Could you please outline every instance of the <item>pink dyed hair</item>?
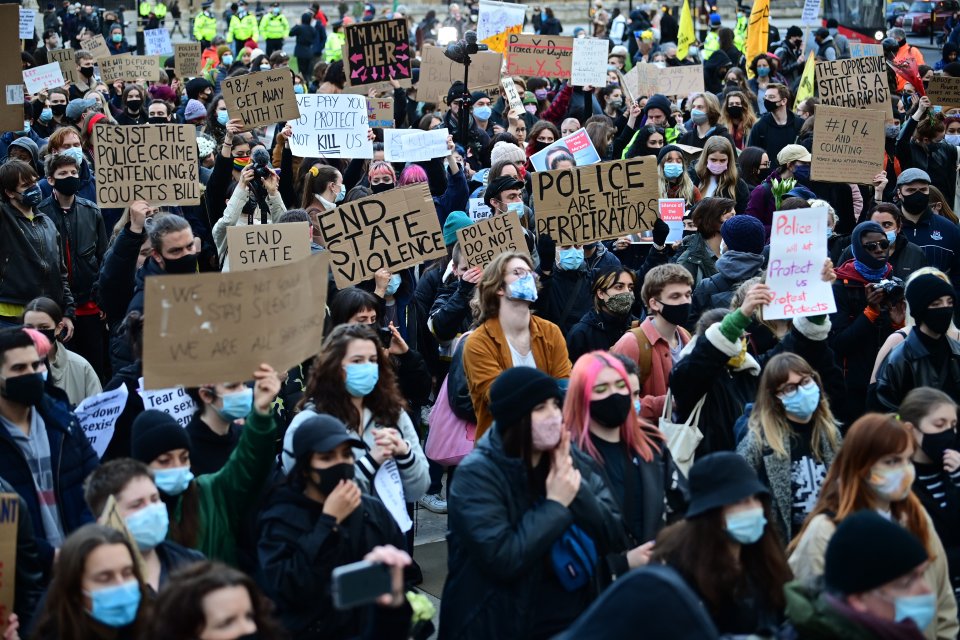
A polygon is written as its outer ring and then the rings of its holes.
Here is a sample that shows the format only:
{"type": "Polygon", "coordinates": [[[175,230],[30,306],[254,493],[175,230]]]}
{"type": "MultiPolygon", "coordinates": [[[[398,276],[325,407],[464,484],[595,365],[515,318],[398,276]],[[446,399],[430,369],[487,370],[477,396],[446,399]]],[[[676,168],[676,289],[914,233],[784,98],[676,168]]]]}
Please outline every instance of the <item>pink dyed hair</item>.
{"type": "Polygon", "coordinates": [[[415,164],[411,164],[403,169],[397,182],[397,186],[401,187],[409,185],[428,181],[427,175],[425,171],[421,166],[415,164]]]}
{"type": "Polygon", "coordinates": [[[40,358],[46,358],[51,350],[52,346],[49,340],[43,334],[36,330],[31,328],[23,328],[22,330],[29,335],[32,340],[40,358]]]}
{"type": "MultiPolygon", "coordinates": [[[[368,171],[368,178],[372,179],[379,176],[388,175],[395,183],[397,179],[395,171],[391,164],[385,161],[374,161],[370,163],[368,171]]],[[[427,180],[425,176],[423,180],[427,180]]]]}
{"type": "MultiPolygon", "coordinates": [[[[615,357],[604,351],[594,351],[581,356],[573,366],[563,409],[563,420],[577,446],[599,462],[604,461],[589,437],[590,409],[590,398],[596,379],[602,370],[609,367],[616,371],[632,393],[629,377],[622,363],[615,357]]],[[[630,450],[636,452],[644,461],[652,462],[654,451],[662,451],[657,441],[663,441],[663,435],[653,426],[642,422],[636,415],[631,406],[631,410],[621,428],[621,440],[630,450]]]]}

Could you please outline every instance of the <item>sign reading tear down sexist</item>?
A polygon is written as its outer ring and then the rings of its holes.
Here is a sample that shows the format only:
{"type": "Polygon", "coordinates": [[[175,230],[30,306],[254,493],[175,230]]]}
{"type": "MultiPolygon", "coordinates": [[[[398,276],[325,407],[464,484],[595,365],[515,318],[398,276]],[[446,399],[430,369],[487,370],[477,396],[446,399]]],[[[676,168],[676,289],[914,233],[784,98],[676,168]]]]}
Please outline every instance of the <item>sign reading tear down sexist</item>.
{"type": "Polygon", "coordinates": [[[595,164],[582,167],[534,173],[534,197],[538,235],[544,233],[549,235],[561,246],[586,243],[617,238],[651,229],[657,218],[659,193],[656,158],[651,156],[595,164]]]}
{"type": "Polygon", "coordinates": [[[299,119],[300,115],[291,72],[287,67],[233,77],[223,81],[223,97],[230,117],[243,119],[244,130],[283,121],[299,119]]]}
{"type": "Polygon", "coordinates": [[[427,183],[419,183],[401,189],[397,189],[351,202],[326,212],[319,213],[319,230],[331,257],[331,266],[337,287],[343,288],[372,278],[378,269],[385,268],[394,273],[423,261],[447,255],[441,227],[427,183]]]}
{"type": "Polygon", "coordinates": [[[889,111],[891,94],[889,88],[886,63],[881,56],[869,56],[816,63],[815,76],[818,95],[821,103],[842,107],[876,109],[889,111]]]}

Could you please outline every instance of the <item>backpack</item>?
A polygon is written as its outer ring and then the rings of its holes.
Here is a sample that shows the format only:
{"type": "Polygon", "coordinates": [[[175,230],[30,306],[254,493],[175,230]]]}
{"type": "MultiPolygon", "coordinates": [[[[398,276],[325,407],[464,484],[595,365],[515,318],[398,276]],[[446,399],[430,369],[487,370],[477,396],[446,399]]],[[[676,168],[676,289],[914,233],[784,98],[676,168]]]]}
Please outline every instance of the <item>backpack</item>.
{"type": "MultiPolygon", "coordinates": [[[[652,369],[653,348],[647,337],[640,326],[630,329],[637,342],[639,351],[638,360],[638,376],[641,387],[644,385],[650,374],[652,369]]],[[[682,327],[678,327],[682,340],[685,344],[689,343],[691,337],[688,331],[682,327]]]]}

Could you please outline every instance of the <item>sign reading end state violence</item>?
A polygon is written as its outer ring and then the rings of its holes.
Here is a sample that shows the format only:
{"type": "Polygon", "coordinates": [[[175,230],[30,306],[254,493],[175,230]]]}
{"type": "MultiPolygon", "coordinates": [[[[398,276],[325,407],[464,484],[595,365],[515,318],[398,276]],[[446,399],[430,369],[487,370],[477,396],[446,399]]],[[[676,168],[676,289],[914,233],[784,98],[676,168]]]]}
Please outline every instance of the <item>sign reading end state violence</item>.
{"type": "Polygon", "coordinates": [[[872,184],[875,176],[883,171],[885,113],[879,110],[850,109],[819,104],[814,127],[811,172],[812,177],[815,181],[866,184],[872,184]]]}
{"type": "Polygon", "coordinates": [[[534,173],[534,197],[538,235],[544,233],[549,235],[561,246],[587,243],[620,237],[652,228],[657,218],[659,193],[656,157],[639,157],[619,161],[599,163],[587,166],[534,173]]]}
{"type": "Polygon", "coordinates": [[[233,77],[222,81],[223,95],[230,118],[241,118],[245,130],[282,121],[299,119],[300,113],[293,83],[293,76],[287,67],[233,77]]]}
{"type": "Polygon", "coordinates": [[[227,228],[227,245],[229,249],[231,272],[246,271],[285,264],[306,258],[310,253],[310,241],[309,222],[294,222],[292,223],[232,226],[227,228]]]}
{"type": "Polygon", "coordinates": [[[282,266],[239,273],[212,273],[147,277],[145,285],[145,313],[143,366],[145,390],[178,386],[193,387],[215,382],[249,378],[261,363],[267,362],[278,371],[283,371],[318,353],[323,339],[329,254],[321,253],[282,266]]]}
{"type": "Polygon", "coordinates": [[[827,223],[827,209],[822,207],[777,212],[773,213],[770,248],[770,257],[765,281],[774,294],[774,301],[766,306],[763,314],[765,319],[785,319],[834,313],[836,308],[832,285],[821,278],[821,271],[828,254],[826,229],[827,223]]]}
{"type": "Polygon", "coordinates": [[[526,242],[519,218],[512,213],[495,215],[456,231],[460,249],[467,262],[468,267],[478,266],[484,267],[502,253],[510,251],[528,253],[526,242]]]}
{"type": "Polygon", "coordinates": [[[319,214],[319,229],[331,257],[331,266],[336,284],[341,288],[372,278],[378,269],[385,268],[394,273],[423,261],[446,255],[442,231],[427,183],[420,183],[403,188],[391,190],[382,194],[361,199],[319,214]]]}

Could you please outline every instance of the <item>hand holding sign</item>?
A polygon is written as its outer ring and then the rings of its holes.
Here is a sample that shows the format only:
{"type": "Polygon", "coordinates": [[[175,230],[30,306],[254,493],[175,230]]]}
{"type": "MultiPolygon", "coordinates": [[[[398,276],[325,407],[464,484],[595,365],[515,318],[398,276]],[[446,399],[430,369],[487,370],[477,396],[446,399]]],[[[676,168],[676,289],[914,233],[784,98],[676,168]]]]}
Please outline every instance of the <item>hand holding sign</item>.
{"type": "Polygon", "coordinates": [[[832,264],[829,270],[825,268],[824,258],[827,254],[826,218],[828,213],[825,207],[775,212],[771,231],[770,254],[766,282],[775,294],[764,314],[765,319],[783,319],[830,314],[837,309],[829,279],[832,275],[832,264]]]}
{"type": "Polygon", "coordinates": [[[774,298],[774,294],[768,285],[761,283],[755,283],[747,292],[741,305],[740,310],[743,315],[748,318],[752,318],[757,309],[771,303],[774,298]]]}

